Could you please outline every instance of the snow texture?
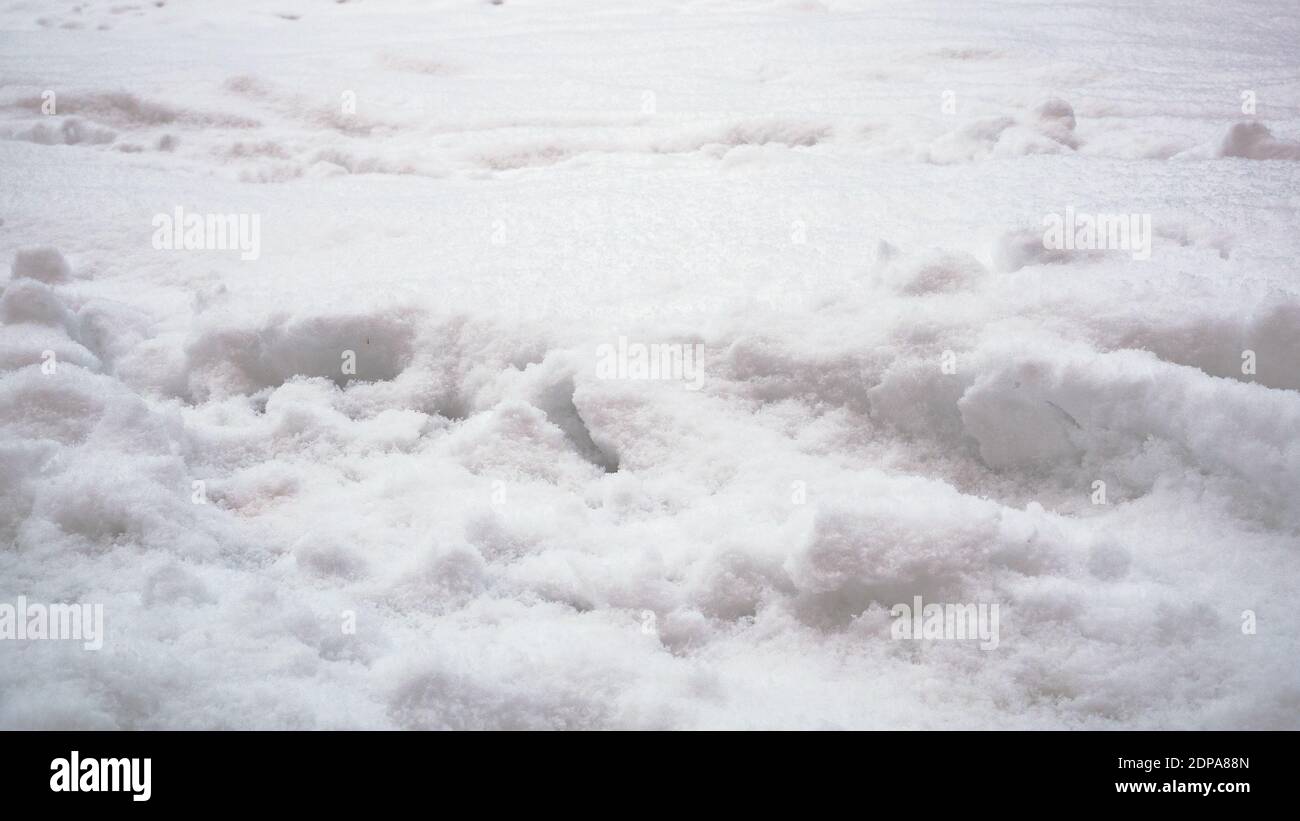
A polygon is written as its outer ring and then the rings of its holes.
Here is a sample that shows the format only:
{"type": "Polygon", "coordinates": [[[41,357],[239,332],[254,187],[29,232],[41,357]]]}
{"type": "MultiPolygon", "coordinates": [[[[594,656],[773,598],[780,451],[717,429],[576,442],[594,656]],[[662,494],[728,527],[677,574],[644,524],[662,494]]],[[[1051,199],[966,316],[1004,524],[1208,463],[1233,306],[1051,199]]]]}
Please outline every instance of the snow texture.
{"type": "Polygon", "coordinates": [[[0,728],[1300,728],[1300,12],[1293,0],[1149,2],[578,0],[225,0],[219,3],[18,0],[0,10],[0,527],[0,601],[102,602],[107,634],[102,651],[60,641],[0,641],[0,728]],[[999,604],[999,644],[891,640],[891,606],[914,600],[999,604]],[[1150,259],[1113,249],[1044,247],[1043,218],[1065,212],[1151,215],[1150,259]],[[598,350],[620,342],[702,346],[702,382],[598,377],[598,350]],[[259,216],[261,252],[158,247],[156,217],[189,213],[259,216]]]}

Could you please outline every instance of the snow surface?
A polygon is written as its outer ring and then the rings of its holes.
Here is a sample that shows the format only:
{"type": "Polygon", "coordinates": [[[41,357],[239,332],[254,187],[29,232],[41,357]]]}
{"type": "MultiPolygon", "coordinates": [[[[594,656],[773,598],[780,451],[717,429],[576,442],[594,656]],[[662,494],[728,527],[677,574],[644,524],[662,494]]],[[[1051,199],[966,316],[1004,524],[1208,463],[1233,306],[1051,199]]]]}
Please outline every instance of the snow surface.
{"type": "Polygon", "coordinates": [[[1292,0],[1118,3],[885,1],[266,0],[8,0],[0,15],[0,479],[0,600],[103,602],[108,637],[98,653],[73,642],[0,641],[0,726],[11,728],[1061,728],[1300,728],[1300,162],[1300,10],[1292,0]],[[998,648],[957,641],[891,641],[889,607],[912,599],[1001,605],[998,648]],[[1065,210],[1152,215],[1152,255],[1044,249],[1042,218],[1065,210]],[[596,350],[619,340],[704,345],[703,385],[596,378],[596,350]],[[261,254],[155,249],[151,219],[180,207],[195,213],[260,215],[261,254]]]}

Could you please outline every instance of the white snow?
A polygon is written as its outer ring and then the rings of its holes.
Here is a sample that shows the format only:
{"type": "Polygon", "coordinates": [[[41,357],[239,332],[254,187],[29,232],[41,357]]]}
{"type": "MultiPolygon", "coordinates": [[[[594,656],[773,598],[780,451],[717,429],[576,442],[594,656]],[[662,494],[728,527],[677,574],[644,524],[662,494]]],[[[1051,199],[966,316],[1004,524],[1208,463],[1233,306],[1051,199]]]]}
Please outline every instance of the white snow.
{"type": "Polygon", "coordinates": [[[15,0],[0,9],[0,534],[0,601],[103,603],[106,639],[98,652],[73,642],[0,640],[0,728],[1300,728],[1300,50],[1300,12],[1292,1],[1104,3],[926,1],[228,0],[219,3],[15,0]],[[998,643],[890,640],[890,607],[914,600],[999,605],[998,643]],[[1045,249],[1043,218],[1066,210],[1151,217],[1152,251],[1045,249]],[[699,390],[675,380],[597,378],[597,351],[620,341],[704,347],[699,390]],[[258,215],[259,251],[154,246],[155,215],[258,215]]]}

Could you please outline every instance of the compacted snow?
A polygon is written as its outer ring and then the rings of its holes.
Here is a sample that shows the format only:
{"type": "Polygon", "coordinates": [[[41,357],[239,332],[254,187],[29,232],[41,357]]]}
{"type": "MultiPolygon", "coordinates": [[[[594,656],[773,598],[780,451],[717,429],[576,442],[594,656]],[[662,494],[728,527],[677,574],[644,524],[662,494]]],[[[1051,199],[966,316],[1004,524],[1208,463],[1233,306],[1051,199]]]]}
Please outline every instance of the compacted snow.
{"type": "Polygon", "coordinates": [[[0,11],[0,601],[102,603],[104,642],[0,640],[0,726],[10,728],[1300,728],[1300,9],[1292,2],[1095,2],[407,0],[7,0],[0,11]],[[891,607],[922,601],[998,605],[998,641],[895,639],[891,607]],[[1124,215],[1127,245],[1074,241],[1078,215],[1124,215]],[[677,352],[679,369],[638,370],[637,354],[677,352]],[[186,233],[191,216],[226,231],[186,233]],[[1044,241],[1054,219],[1072,242],[1044,241]]]}

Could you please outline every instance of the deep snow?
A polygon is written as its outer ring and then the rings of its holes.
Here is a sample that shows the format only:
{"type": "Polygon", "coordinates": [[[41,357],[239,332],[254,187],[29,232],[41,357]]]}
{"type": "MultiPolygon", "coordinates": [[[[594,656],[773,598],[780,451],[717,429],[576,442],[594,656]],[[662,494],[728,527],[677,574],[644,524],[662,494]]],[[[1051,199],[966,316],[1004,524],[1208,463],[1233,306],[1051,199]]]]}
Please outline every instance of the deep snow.
{"type": "Polygon", "coordinates": [[[881,2],[283,0],[28,2],[0,9],[0,380],[0,601],[102,602],[108,636],[98,652],[72,642],[0,641],[0,728],[507,727],[1300,728],[1300,231],[1300,11],[1293,2],[881,2]],[[996,650],[961,641],[892,641],[890,607],[919,595],[928,601],[998,603],[1001,635],[996,650]],[[1150,215],[1150,254],[1044,248],[1042,219],[1065,212],[1150,215]],[[154,218],[177,210],[259,216],[260,253],[156,248],[154,218]],[[598,351],[620,341],[704,346],[701,383],[597,377],[598,351]]]}

